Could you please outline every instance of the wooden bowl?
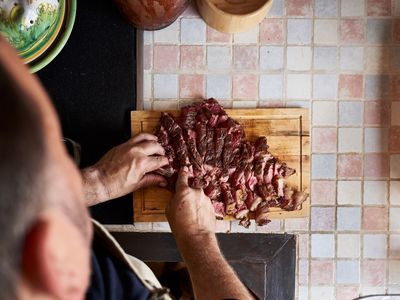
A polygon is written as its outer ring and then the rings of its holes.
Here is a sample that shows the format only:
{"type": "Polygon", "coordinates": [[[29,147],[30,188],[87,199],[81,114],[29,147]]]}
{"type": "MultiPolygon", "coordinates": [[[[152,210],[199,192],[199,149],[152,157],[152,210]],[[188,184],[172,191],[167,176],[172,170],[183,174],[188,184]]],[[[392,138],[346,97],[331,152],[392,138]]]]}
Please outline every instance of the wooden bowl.
{"type": "Polygon", "coordinates": [[[255,26],[263,20],[270,9],[272,5],[273,0],[196,0],[197,6],[200,14],[207,24],[217,30],[222,32],[231,33],[248,31],[250,29],[255,26]]]}

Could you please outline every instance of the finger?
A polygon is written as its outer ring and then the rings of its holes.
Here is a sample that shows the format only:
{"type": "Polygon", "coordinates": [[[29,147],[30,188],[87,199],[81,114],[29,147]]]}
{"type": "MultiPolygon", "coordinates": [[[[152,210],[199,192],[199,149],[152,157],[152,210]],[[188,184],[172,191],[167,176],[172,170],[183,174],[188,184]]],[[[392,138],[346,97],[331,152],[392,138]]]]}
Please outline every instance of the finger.
{"type": "Polygon", "coordinates": [[[154,186],[166,187],[168,184],[166,180],[163,176],[154,174],[146,174],[139,182],[137,186],[138,188],[138,189],[147,187],[154,186]]]}
{"type": "Polygon", "coordinates": [[[144,168],[143,172],[145,173],[149,173],[154,171],[160,168],[169,164],[169,161],[167,157],[165,156],[149,156],[145,158],[144,158],[143,162],[144,168]]]}
{"type": "Polygon", "coordinates": [[[132,150],[136,152],[137,151],[149,156],[152,155],[165,155],[165,151],[164,149],[158,142],[154,141],[144,141],[134,145],[132,148],[132,150]]]}
{"type": "Polygon", "coordinates": [[[129,141],[130,144],[136,144],[145,141],[157,141],[158,139],[155,135],[147,133],[140,133],[131,138],[129,141]]]}
{"type": "Polygon", "coordinates": [[[181,168],[177,179],[176,186],[176,190],[178,190],[185,187],[188,187],[188,169],[185,165],[185,167],[181,168]]]}

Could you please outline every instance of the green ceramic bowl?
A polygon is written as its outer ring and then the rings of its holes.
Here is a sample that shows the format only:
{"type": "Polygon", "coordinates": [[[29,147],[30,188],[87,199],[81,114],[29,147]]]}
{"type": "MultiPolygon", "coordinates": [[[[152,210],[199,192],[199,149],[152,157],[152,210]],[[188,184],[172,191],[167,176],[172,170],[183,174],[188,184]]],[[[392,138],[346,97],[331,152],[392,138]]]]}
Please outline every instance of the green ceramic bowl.
{"type": "Polygon", "coordinates": [[[76,14],[76,0],[39,0],[23,1],[1,0],[0,7],[0,33],[5,36],[14,47],[26,64],[28,64],[32,72],[38,71],[52,61],[62,49],[70,36],[73,26],[76,14]]]}

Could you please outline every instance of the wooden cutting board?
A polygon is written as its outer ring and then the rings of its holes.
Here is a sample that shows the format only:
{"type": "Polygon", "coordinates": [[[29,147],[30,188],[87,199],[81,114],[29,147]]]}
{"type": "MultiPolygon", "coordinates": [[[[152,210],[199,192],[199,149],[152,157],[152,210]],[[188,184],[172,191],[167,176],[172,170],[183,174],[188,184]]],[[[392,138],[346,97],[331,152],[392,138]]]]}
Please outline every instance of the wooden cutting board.
{"type": "MultiPolygon", "coordinates": [[[[227,114],[239,122],[244,127],[247,139],[254,140],[259,136],[263,135],[267,137],[270,152],[284,161],[291,167],[296,169],[296,174],[290,177],[287,181],[289,185],[296,187],[300,190],[309,192],[310,188],[310,146],[309,123],[309,113],[308,109],[298,108],[286,108],[274,109],[226,109],[227,114]]],[[[138,191],[134,193],[134,222],[151,222],[166,221],[164,210],[172,194],[167,190],[159,188],[146,188],[138,191]]],[[[132,136],[142,132],[147,132],[152,133],[159,120],[161,112],[157,111],[131,111],[131,126],[132,136]]],[[[310,199],[308,198],[300,210],[288,212],[278,208],[271,208],[270,218],[280,218],[303,217],[309,214],[310,199]]],[[[180,111],[169,111],[172,115],[179,116],[180,111]]]]}

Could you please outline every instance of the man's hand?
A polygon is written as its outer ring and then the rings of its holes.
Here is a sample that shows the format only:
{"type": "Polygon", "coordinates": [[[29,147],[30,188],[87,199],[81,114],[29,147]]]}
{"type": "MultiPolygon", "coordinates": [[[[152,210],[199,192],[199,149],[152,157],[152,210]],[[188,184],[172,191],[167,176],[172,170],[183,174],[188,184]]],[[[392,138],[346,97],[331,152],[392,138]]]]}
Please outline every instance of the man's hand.
{"type": "Polygon", "coordinates": [[[176,239],[194,238],[197,236],[215,235],[215,216],[213,207],[209,198],[204,193],[202,189],[195,189],[188,186],[188,169],[185,167],[180,170],[176,185],[176,192],[166,209],[166,215],[176,239]]]}
{"type": "Polygon", "coordinates": [[[166,180],[161,176],[153,174],[148,174],[168,164],[168,160],[162,147],[157,141],[157,137],[150,134],[142,133],[132,138],[125,143],[115,147],[107,153],[94,165],[82,170],[83,184],[88,205],[92,205],[122,196],[141,188],[151,186],[167,186],[166,180]]]}

